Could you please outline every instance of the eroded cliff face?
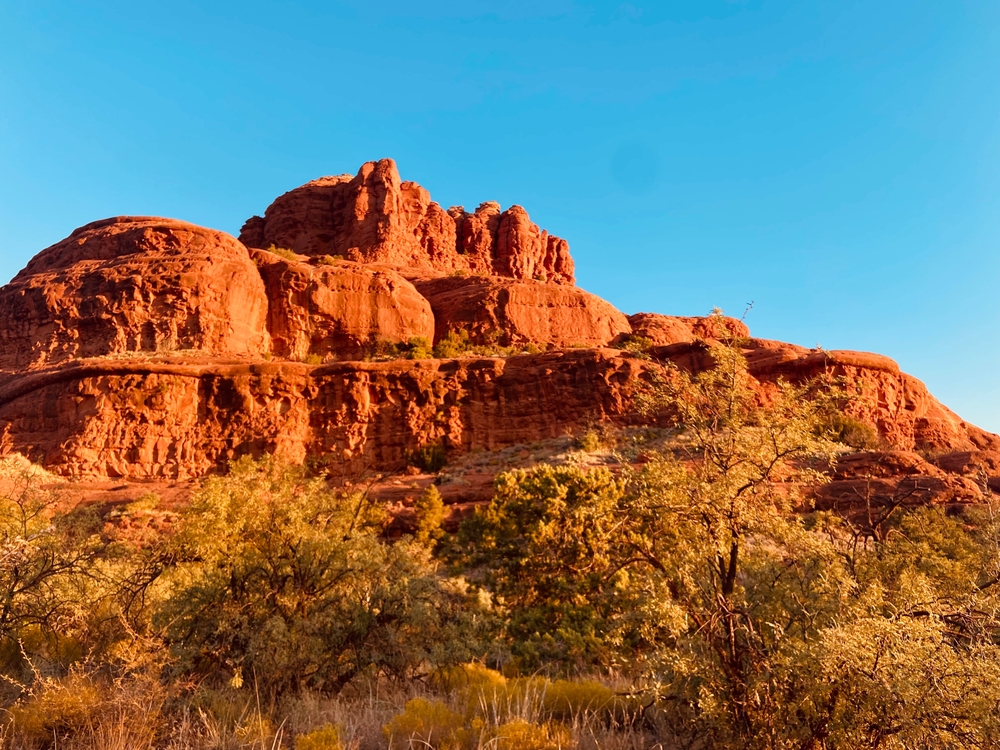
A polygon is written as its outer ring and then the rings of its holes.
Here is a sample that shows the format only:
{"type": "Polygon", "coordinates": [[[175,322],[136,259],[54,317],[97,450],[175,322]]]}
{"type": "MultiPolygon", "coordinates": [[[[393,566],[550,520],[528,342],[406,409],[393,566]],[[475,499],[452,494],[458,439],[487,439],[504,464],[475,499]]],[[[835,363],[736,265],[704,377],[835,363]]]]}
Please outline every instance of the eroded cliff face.
{"type": "Polygon", "coordinates": [[[622,334],[630,334],[632,330],[627,318],[609,303],[576,287],[497,277],[445,277],[427,279],[413,278],[416,288],[430,302],[435,318],[435,340],[439,341],[450,332],[466,331],[473,343],[482,344],[497,343],[506,346],[532,344],[543,348],[550,346],[557,348],[606,346],[622,334]]]}
{"type": "Polygon", "coordinates": [[[196,349],[207,354],[260,356],[270,347],[265,323],[268,305],[264,285],[246,247],[227,234],[174,220],[146,217],[119,217],[89,224],[36,256],[0,293],[0,371],[17,371],[87,357],[196,349]]]}
{"type": "Polygon", "coordinates": [[[164,357],[153,361],[84,360],[10,381],[0,388],[0,444],[5,452],[18,452],[60,474],[79,477],[189,478],[203,475],[242,455],[275,453],[296,461],[315,457],[337,476],[357,477],[366,472],[402,469],[410,452],[426,444],[440,444],[455,452],[529,442],[577,431],[581,424],[628,417],[630,389],[646,368],[644,361],[601,349],[569,351],[519,357],[336,363],[320,367],[288,362],[243,362],[164,357]]]}
{"type": "Polygon", "coordinates": [[[405,343],[417,336],[432,341],[435,331],[434,314],[429,303],[410,282],[391,269],[380,269],[344,260],[332,260],[320,265],[304,262],[307,258],[292,260],[266,251],[251,250],[264,281],[269,305],[267,323],[274,355],[285,359],[302,360],[311,357],[339,359],[362,359],[378,342],[405,343]]]}
{"type": "Polygon", "coordinates": [[[827,352],[751,337],[742,321],[640,313],[627,317],[604,300],[575,287],[567,244],[532,225],[523,209],[487,203],[471,214],[457,207],[444,212],[418,185],[401,181],[391,160],[365,164],[357,176],[322,178],[279,197],[261,217],[248,221],[240,238],[166,218],[120,217],[90,224],[42,252],[0,294],[0,453],[20,453],[63,476],[94,479],[183,480],[214,472],[239,455],[271,452],[299,461],[310,458],[344,481],[402,469],[413,450],[440,444],[451,456],[571,435],[594,423],[643,424],[633,402],[637,387],[670,365],[696,371],[713,366],[712,347],[739,340],[763,395],[780,379],[804,381],[821,375],[841,379],[853,397],[845,410],[878,431],[884,449],[844,463],[819,501],[833,507],[863,486],[906,493],[913,482],[944,502],[970,502],[1000,488],[1000,438],[968,424],[933,398],[923,384],[880,355],[843,351],[827,352]],[[535,346],[541,353],[511,357],[364,361],[381,344],[431,343],[462,330],[478,345],[535,346]]]}
{"type": "Polygon", "coordinates": [[[378,263],[410,271],[492,275],[573,285],[574,269],[567,242],[549,234],[530,221],[526,210],[516,205],[503,212],[497,202],[485,202],[471,213],[458,206],[445,210],[431,200],[428,191],[413,182],[403,182],[391,158],[364,164],[356,176],[345,175],[320,178],[280,196],[266,210],[263,217],[256,216],[246,221],[239,239],[249,247],[266,249],[272,245],[309,256],[330,256],[358,262],[378,263]]]}

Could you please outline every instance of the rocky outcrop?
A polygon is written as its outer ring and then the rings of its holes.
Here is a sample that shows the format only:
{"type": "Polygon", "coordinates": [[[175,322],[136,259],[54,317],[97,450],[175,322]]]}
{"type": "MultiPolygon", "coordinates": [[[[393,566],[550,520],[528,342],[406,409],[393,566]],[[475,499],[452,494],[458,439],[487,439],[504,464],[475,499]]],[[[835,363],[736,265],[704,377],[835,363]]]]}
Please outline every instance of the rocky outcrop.
{"type": "Polygon", "coordinates": [[[430,341],[434,335],[434,317],[429,303],[409,282],[393,270],[373,268],[362,264],[338,260],[319,265],[287,259],[266,251],[253,250],[252,254],[263,278],[269,303],[268,324],[274,355],[285,359],[302,360],[310,356],[346,360],[364,358],[379,342],[405,343],[416,336],[430,341]]]}
{"type": "Polygon", "coordinates": [[[849,398],[844,408],[845,412],[874,427],[887,443],[903,450],[945,451],[990,449],[1000,451],[1000,437],[969,424],[934,398],[920,380],[900,371],[898,364],[886,356],[863,352],[810,350],[803,353],[800,348],[787,345],[776,347],[773,342],[766,342],[768,348],[748,350],[748,359],[751,373],[760,380],[772,382],[780,377],[798,383],[821,376],[841,384],[849,398]]]}
{"type": "Polygon", "coordinates": [[[212,472],[239,455],[275,453],[300,462],[308,456],[329,468],[334,476],[357,477],[371,470],[392,470],[404,467],[407,455],[422,445],[440,444],[453,453],[527,442],[573,432],[584,423],[625,418],[629,414],[629,392],[648,364],[615,351],[590,349],[507,358],[338,363],[322,366],[277,361],[248,363],[178,358],[155,361],[79,361],[11,380],[0,386],[0,453],[19,453],[59,474],[78,477],[189,478],[212,472]]]}
{"type": "Polygon", "coordinates": [[[841,457],[835,464],[831,481],[815,490],[815,507],[820,510],[830,510],[862,516],[871,527],[884,521],[898,508],[932,505],[958,505],[985,502],[988,489],[983,485],[958,472],[949,472],[935,466],[916,453],[903,451],[877,451],[852,454],[841,457]]]}
{"type": "MultiPolygon", "coordinates": [[[[801,383],[820,376],[840,381],[850,392],[845,411],[876,429],[895,474],[875,476],[844,470],[835,482],[901,482],[894,477],[918,476],[938,481],[931,494],[960,502],[1000,485],[1000,438],[968,424],[934,399],[922,383],[879,354],[816,350],[751,337],[743,322],[729,318],[690,318],[641,313],[627,318],[608,303],[573,286],[573,268],[566,243],[538,229],[521,208],[486,203],[470,214],[459,207],[443,211],[417,184],[401,182],[391,160],[365,164],[358,175],[319,179],[276,199],[263,216],[247,221],[241,237],[253,250],[226,234],[169,219],[122,217],[89,224],[38,255],[0,294],[0,454],[20,453],[59,474],[72,477],[185,480],[217,470],[238,455],[271,452],[296,460],[312,459],[346,481],[373,471],[396,471],[416,448],[439,443],[452,455],[564,436],[594,422],[643,423],[632,401],[638,383],[661,373],[667,362],[695,373],[713,366],[713,352],[725,342],[741,345],[763,398],[782,379],[801,383]],[[473,344],[549,350],[535,355],[361,362],[373,344],[445,337],[464,330],[473,344]],[[914,454],[936,455],[935,465],[914,454]]],[[[841,495],[825,497],[831,507],[861,486],[840,484],[841,495]]],[[[410,356],[426,356],[425,347],[411,347],[410,356]]]]}
{"type": "Polygon", "coordinates": [[[748,339],[750,335],[749,330],[743,322],[734,318],[718,316],[694,317],[686,317],[670,316],[652,313],[637,313],[628,317],[632,335],[648,339],[654,346],[664,346],[679,343],[691,342],[700,339],[728,340],[733,339],[748,339]]]}
{"type": "Polygon", "coordinates": [[[498,203],[487,202],[471,213],[458,206],[446,211],[431,200],[428,192],[414,182],[401,182],[395,163],[390,158],[364,164],[358,174],[319,178],[281,196],[268,207],[263,216],[246,221],[239,238],[250,247],[265,249],[272,245],[309,256],[331,256],[364,263],[378,263],[418,272],[445,274],[459,272],[538,280],[573,285],[574,278],[573,264],[566,241],[548,234],[531,222],[526,211],[518,205],[502,212],[498,203]]]}
{"type": "Polygon", "coordinates": [[[576,287],[548,284],[535,281],[517,281],[503,277],[473,277],[414,278],[415,287],[429,301],[434,313],[435,325],[435,340],[439,341],[450,332],[467,332],[472,343],[517,346],[532,344],[544,348],[551,346],[556,348],[605,346],[617,337],[631,332],[628,319],[609,303],[576,287]]]}
{"type": "Polygon", "coordinates": [[[83,357],[135,354],[193,349],[219,356],[241,355],[260,356],[269,348],[266,330],[267,301],[264,286],[246,248],[229,235],[180,221],[146,217],[119,217],[86,225],[64,240],[40,252],[0,293],[0,370],[15,372],[83,357]]]}

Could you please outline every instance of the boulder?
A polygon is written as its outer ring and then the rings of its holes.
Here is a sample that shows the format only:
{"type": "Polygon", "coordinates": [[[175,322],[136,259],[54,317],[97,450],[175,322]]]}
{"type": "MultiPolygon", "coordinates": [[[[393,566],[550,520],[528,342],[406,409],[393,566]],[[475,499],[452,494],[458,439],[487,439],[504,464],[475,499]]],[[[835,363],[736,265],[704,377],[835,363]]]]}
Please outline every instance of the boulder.
{"type": "Polygon", "coordinates": [[[266,251],[252,250],[253,257],[263,277],[269,302],[268,326],[275,356],[301,361],[310,355],[335,359],[361,359],[379,342],[403,343],[420,336],[430,342],[434,335],[434,318],[430,305],[404,277],[389,269],[379,269],[348,261],[331,261],[318,265],[305,262],[306,258],[291,260],[266,251]]]}
{"type": "Polygon", "coordinates": [[[467,331],[472,343],[511,346],[534,344],[542,348],[591,347],[608,345],[611,341],[631,331],[627,318],[609,303],[576,287],[550,284],[537,281],[517,281],[509,278],[469,276],[465,277],[413,278],[415,287],[430,303],[435,318],[435,341],[439,341],[450,332],[467,331]]]}
{"type": "Polygon", "coordinates": [[[631,327],[633,335],[649,339],[656,346],[662,346],[693,341],[697,339],[710,339],[725,340],[749,338],[749,329],[742,321],[729,317],[704,316],[698,317],[671,316],[652,313],[638,313],[628,316],[628,321],[631,327]]]}
{"type": "Polygon", "coordinates": [[[184,350],[198,350],[220,356],[259,356],[270,347],[266,330],[267,302],[264,286],[245,246],[229,235],[176,220],[147,217],[118,217],[92,223],[73,232],[68,238],[40,252],[0,293],[0,370],[17,371],[78,358],[184,350]]]}

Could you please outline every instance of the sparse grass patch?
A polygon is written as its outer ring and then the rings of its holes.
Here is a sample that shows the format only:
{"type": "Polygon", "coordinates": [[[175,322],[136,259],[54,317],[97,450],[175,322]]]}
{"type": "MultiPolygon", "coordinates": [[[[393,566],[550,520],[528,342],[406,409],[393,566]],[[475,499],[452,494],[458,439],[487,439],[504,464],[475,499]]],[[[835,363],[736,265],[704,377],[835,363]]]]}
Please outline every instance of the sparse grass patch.
{"type": "Polygon", "coordinates": [[[300,258],[295,252],[289,249],[281,247],[272,244],[265,250],[287,260],[296,261],[300,258]]]}

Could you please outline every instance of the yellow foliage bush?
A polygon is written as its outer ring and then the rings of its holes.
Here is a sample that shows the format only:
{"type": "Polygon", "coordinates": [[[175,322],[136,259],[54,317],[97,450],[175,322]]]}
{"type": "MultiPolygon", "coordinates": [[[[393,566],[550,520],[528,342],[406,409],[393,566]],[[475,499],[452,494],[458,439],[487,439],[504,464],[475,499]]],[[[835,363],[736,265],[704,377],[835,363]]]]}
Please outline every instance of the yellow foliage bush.
{"type": "Polygon", "coordinates": [[[601,714],[611,711],[621,702],[612,689],[598,682],[587,680],[581,681],[557,680],[546,684],[542,699],[543,709],[546,715],[559,718],[567,718],[584,713],[601,714]]]}
{"type": "Polygon", "coordinates": [[[326,725],[306,734],[300,735],[296,738],[295,745],[296,750],[344,750],[344,745],[340,737],[340,731],[335,725],[326,725]]]}
{"type": "Polygon", "coordinates": [[[475,662],[444,668],[435,673],[434,684],[443,691],[449,693],[458,693],[464,691],[497,691],[503,689],[507,682],[507,678],[500,673],[481,664],[475,662]]]}
{"type": "Polygon", "coordinates": [[[451,709],[441,701],[430,701],[419,697],[407,702],[403,713],[396,716],[383,727],[383,732],[392,747],[397,747],[398,742],[406,743],[401,747],[406,747],[416,740],[438,750],[463,750],[471,745],[471,733],[466,729],[464,717],[451,709]]]}
{"type": "Polygon", "coordinates": [[[520,719],[516,719],[498,726],[492,732],[492,746],[500,750],[569,750],[576,746],[569,728],[564,725],[555,723],[535,724],[520,719]]]}
{"type": "Polygon", "coordinates": [[[10,724],[16,734],[26,739],[41,740],[51,739],[54,733],[72,732],[86,726],[100,710],[103,700],[102,691],[88,679],[76,674],[63,679],[43,679],[30,694],[9,709],[10,724]]]}

